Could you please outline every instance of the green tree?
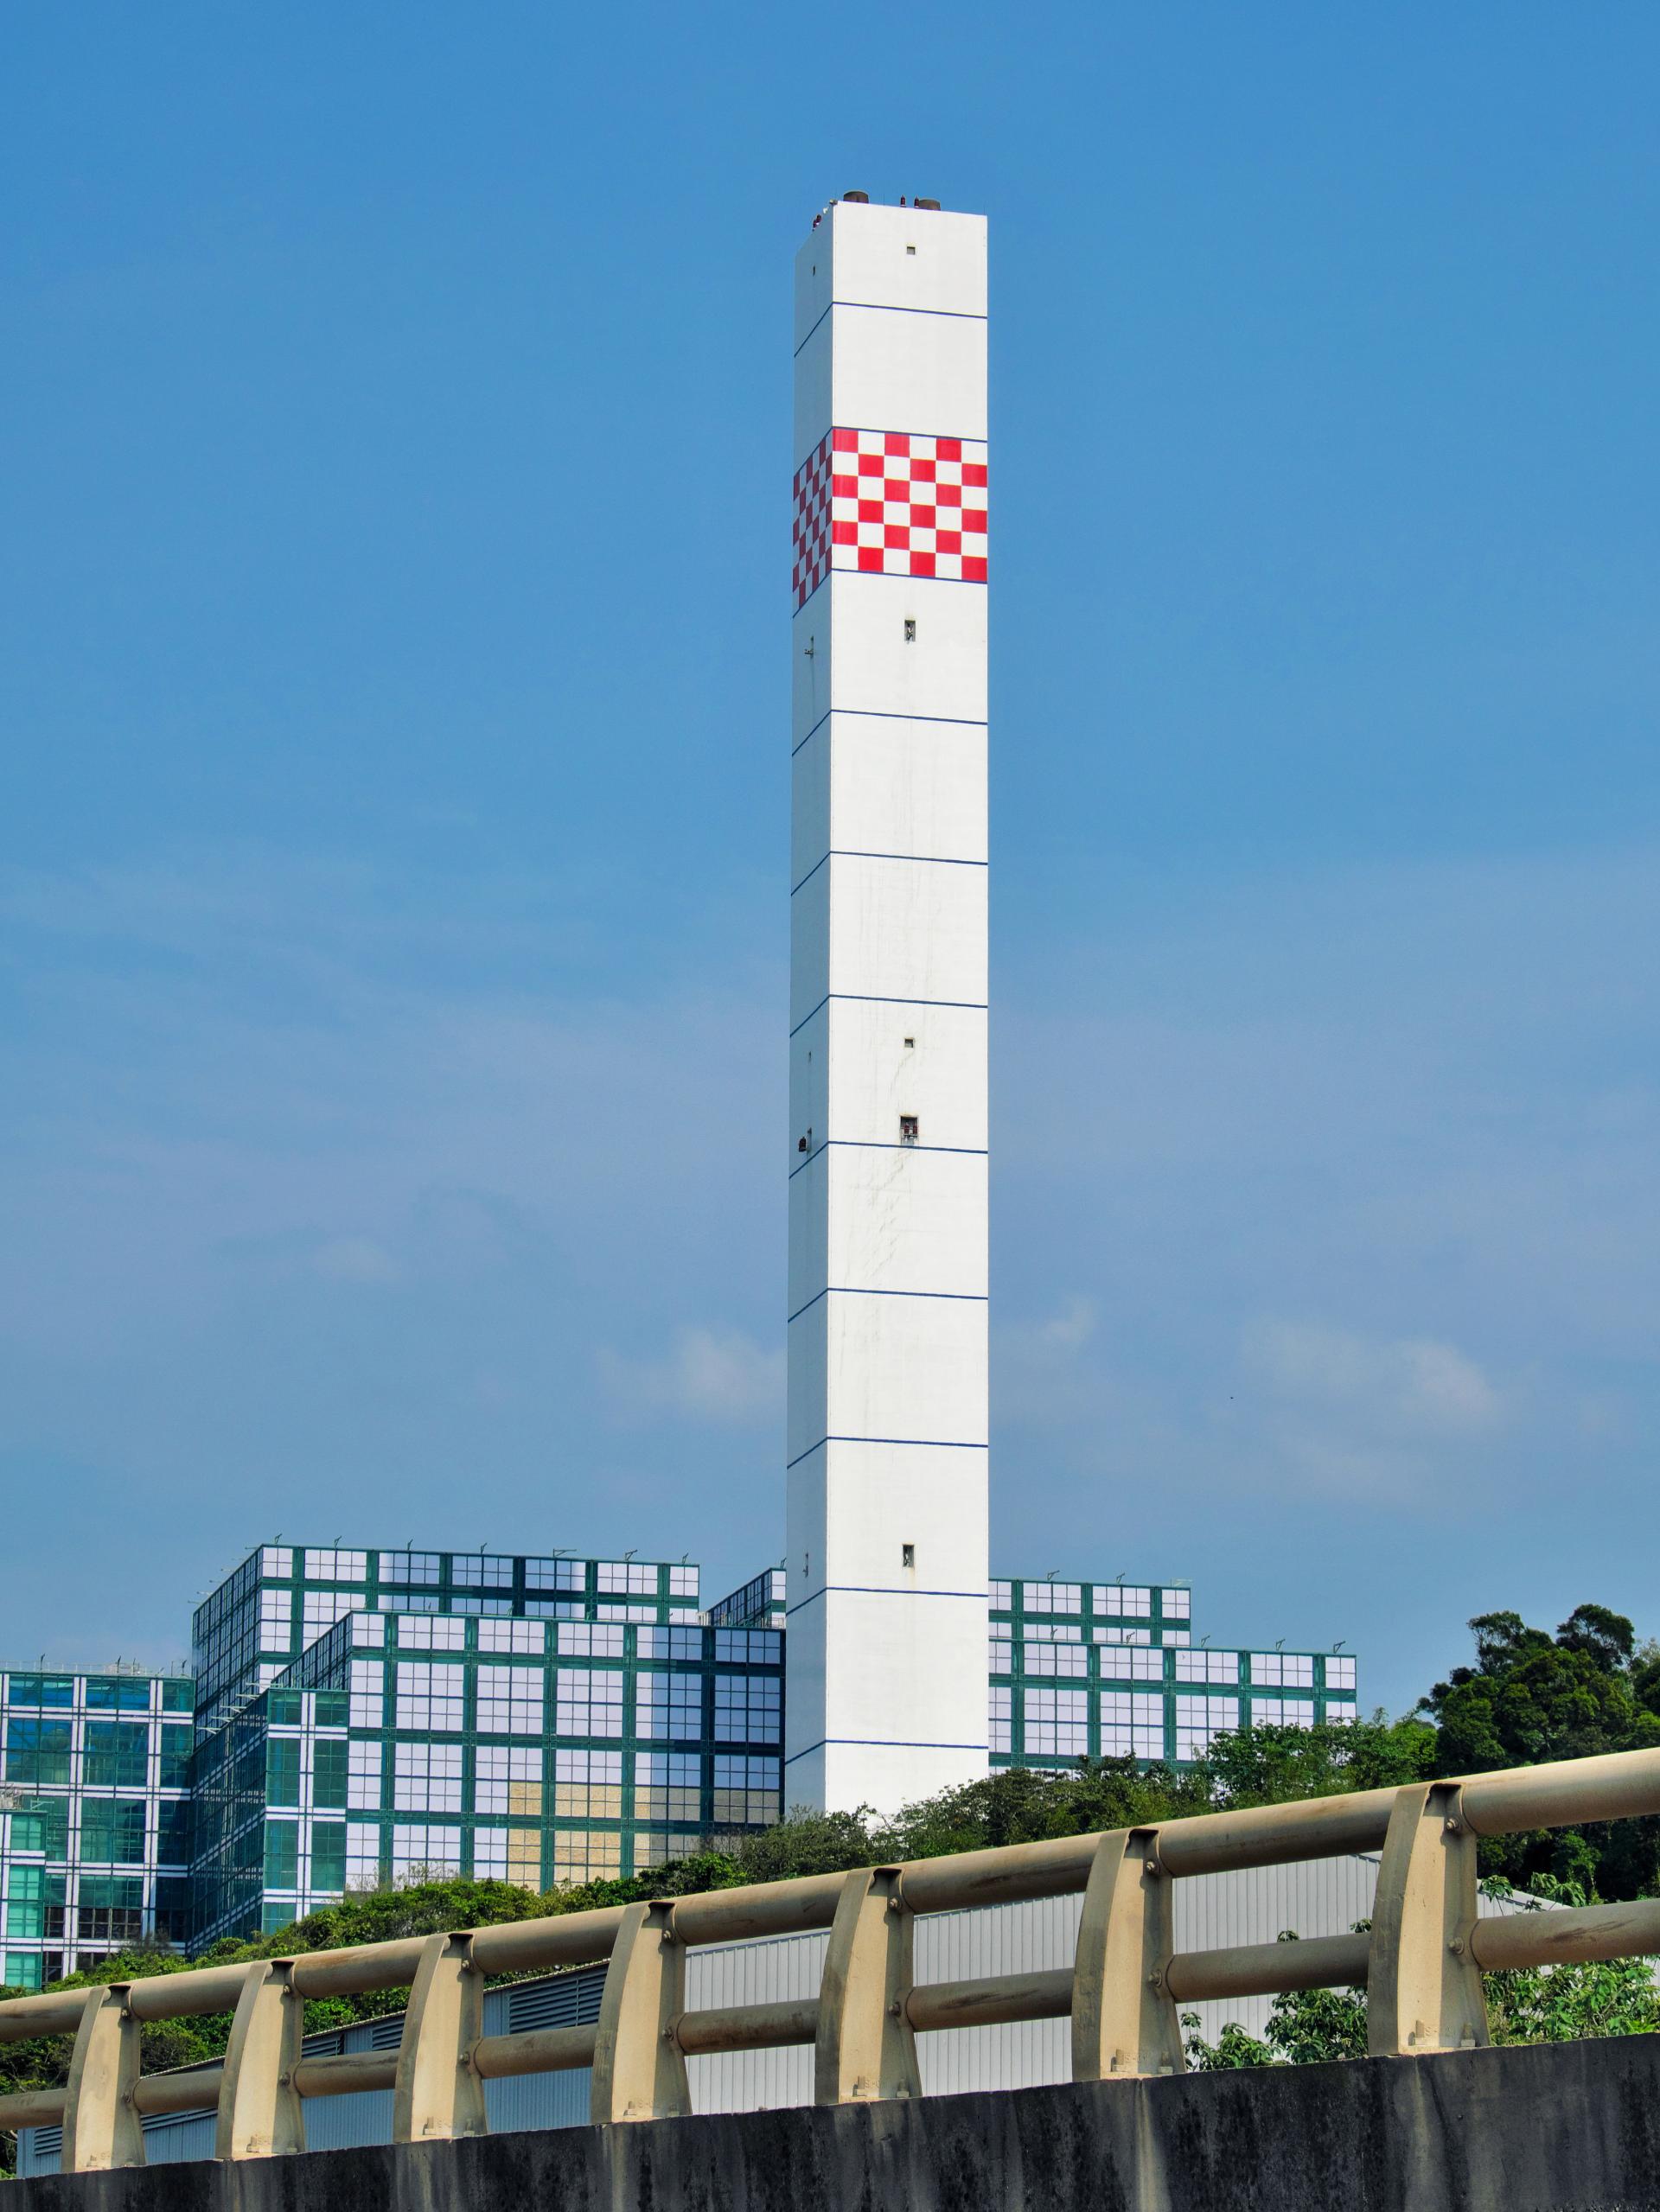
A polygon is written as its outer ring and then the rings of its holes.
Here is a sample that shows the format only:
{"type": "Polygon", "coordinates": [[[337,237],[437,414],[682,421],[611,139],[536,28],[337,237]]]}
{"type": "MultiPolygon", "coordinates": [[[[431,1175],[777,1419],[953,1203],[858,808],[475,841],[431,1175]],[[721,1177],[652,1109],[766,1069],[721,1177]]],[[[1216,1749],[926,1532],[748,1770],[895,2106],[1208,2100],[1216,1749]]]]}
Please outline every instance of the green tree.
{"type": "Polygon", "coordinates": [[[1319,1724],[1309,1729],[1279,1724],[1253,1725],[1216,1737],[1200,1768],[1207,1807],[1248,1807],[1404,1784],[1429,1778],[1436,1772],[1438,1742],[1435,1728],[1414,1717],[1390,1722],[1380,1709],[1370,1720],[1319,1724]]]}
{"type": "MultiPolygon", "coordinates": [[[[1577,1608],[1552,1635],[1507,1611],[1478,1616],[1470,1624],[1476,1643],[1476,1664],[1459,1667],[1434,1686],[1419,1709],[1436,1724],[1435,1772],[1449,1775],[1660,1745],[1660,1710],[1647,1701],[1660,1692],[1660,1657],[1648,1646],[1639,1654],[1631,1622],[1602,1606],[1587,1603],[1577,1608]]],[[[1660,1886],[1660,1838],[1652,1824],[1625,1821],[1484,1840],[1482,1868],[1525,1888],[1538,1876],[1576,1884],[1587,1893],[1617,1900],[1651,1894],[1660,1886]]]]}

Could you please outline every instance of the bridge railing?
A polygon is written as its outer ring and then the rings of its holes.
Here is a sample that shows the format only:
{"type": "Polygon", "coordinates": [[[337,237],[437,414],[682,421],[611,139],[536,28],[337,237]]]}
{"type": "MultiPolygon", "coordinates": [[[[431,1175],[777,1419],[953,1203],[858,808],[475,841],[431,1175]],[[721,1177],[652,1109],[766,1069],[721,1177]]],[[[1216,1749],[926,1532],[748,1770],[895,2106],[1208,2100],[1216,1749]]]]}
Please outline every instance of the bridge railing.
{"type": "Polygon", "coordinates": [[[227,2160],[304,2150],[304,2106],[310,2098],[391,2088],[396,2142],[485,2133],[484,2083],[494,2078],[591,2067],[596,2124],[690,2113],[687,2058],[699,2054],[813,2044],[818,2103],[920,2095],[917,2033],[1070,2016],[1073,2078],[1087,2081],[1183,2071],[1179,2007],[1200,2000],[1363,1984],[1373,2055],[1420,2054],[1487,2043],[1483,1971],[1660,1954],[1660,1900],[1478,1920],[1476,1852],[1479,1838],[1660,1813],[1660,1751],[1643,1751],[1214,1814],[1001,1848],[7,2000],[0,2004],[0,2043],[73,2033],[67,2085],[0,2097],[0,2129],[61,2123],[66,2173],[143,2164],[144,2115],[216,2107],[216,2156],[227,2160]],[[1185,1877],[1382,1849],[1371,1933],[1187,1953],[1173,1948],[1172,1888],[1185,1877]],[[917,1985],[911,1969],[916,1916],[1080,1892],[1083,1899],[1075,1960],[1069,1969],[917,1985]],[[686,1954],[696,1946],[827,1928],[820,1989],[812,1999],[690,2011],[684,2005],[686,1954]],[[482,1998],[488,1977],[571,1967],[609,1960],[598,2023],[484,2036],[482,1998]],[[410,1987],[398,2051],[306,2057],[302,2043],[305,1999],[410,1987]],[[139,2037],[146,2022],[220,2011],[233,2015],[223,2063],[185,2073],[143,2074],[139,2037]]]}

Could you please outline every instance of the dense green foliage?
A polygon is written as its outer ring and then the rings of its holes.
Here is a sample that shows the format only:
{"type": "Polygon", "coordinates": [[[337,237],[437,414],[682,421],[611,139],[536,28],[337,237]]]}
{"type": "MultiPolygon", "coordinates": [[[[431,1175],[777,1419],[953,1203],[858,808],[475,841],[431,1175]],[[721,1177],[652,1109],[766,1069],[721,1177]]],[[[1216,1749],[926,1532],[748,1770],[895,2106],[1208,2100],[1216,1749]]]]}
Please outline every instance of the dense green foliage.
{"type": "MultiPolygon", "coordinates": [[[[1452,1775],[1644,1748],[1660,1743],[1660,1650],[1651,1642],[1638,1648],[1631,1622],[1599,1605],[1579,1606],[1551,1636],[1507,1611],[1480,1616],[1470,1623],[1476,1640],[1476,1661],[1434,1686],[1421,1708],[1437,1725],[1436,1773],[1452,1775]]],[[[1627,1821],[1490,1840],[1482,1846],[1482,1868],[1524,1886],[1542,1874],[1612,1901],[1653,1894],[1660,1888],[1660,1834],[1655,1823],[1627,1821]]]]}
{"type": "MultiPolygon", "coordinates": [[[[600,1881],[540,1895],[503,1882],[452,1878],[355,1894],[272,1935],[216,1944],[194,1964],[230,1963],[855,1867],[1159,1821],[1191,1814],[1660,1743],[1660,1647],[1638,1644],[1631,1622],[1599,1606],[1582,1605],[1551,1635],[1505,1612],[1473,1620],[1477,1659],[1434,1686],[1413,1716],[1313,1727],[1263,1726],[1219,1737],[1204,1762],[1184,1772],[1120,1758],[1082,1763],[1066,1772],[1006,1769],[907,1807],[892,1820],[799,1810],[771,1829],[630,1879],[600,1881]]],[[[1633,1961],[1489,1977],[1496,2041],[1553,2040],[1660,2027],[1660,2007],[1647,1966],[1633,1961]]],[[[1483,1869],[1545,1896],[1623,1898],[1660,1891],[1660,1822],[1628,1822],[1483,1842],[1483,1869]]],[[[1354,1992],[1312,1991],[1276,1998],[1262,2039],[1228,2027],[1213,2048],[1194,2032],[1187,2044],[1193,2064],[1208,2068],[1356,2056],[1365,2050],[1364,1998],[1354,1992]]],[[[152,2070],[214,2058],[224,2049],[229,2016],[208,2016],[146,2027],[144,2064],[152,2070]]],[[[68,2038],[0,2046],[0,2091],[54,2085],[67,2078],[68,2038]]],[[[64,1984],[64,1987],[181,1971],[187,1962],[162,1948],[139,1946],[64,1984]]],[[[307,2005],[308,2033],[402,2007],[402,1991],[307,2005]]]]}

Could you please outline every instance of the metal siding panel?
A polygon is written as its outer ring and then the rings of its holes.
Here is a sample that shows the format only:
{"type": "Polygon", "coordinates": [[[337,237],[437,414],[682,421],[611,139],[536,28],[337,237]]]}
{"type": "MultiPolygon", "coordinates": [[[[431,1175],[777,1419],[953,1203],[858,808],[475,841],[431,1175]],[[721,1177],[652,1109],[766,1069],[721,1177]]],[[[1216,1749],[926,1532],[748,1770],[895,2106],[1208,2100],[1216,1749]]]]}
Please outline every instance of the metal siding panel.
{"type": "MultiPolygon", "coordinates": [[[[687,2010],[718,2009],[737,2005],[808,1998],[817,1994],[828,1936],[821,1932],[701,1948],[691,1953],[687,1964],[687,2010]]],[[[809,2103],[813,2100],[813,2053],[806,2047],[699,2056],[687,2062],[693,2109],[699,2113],[766,2109],[809,2103]]]]}
{"type": "Polygon", "coordinates": [[[389,2143],[392,2138],[393,2092],[387,2090],[305,2100],[303,2114],[308,2150],[329,2150],[389,2143]]]}

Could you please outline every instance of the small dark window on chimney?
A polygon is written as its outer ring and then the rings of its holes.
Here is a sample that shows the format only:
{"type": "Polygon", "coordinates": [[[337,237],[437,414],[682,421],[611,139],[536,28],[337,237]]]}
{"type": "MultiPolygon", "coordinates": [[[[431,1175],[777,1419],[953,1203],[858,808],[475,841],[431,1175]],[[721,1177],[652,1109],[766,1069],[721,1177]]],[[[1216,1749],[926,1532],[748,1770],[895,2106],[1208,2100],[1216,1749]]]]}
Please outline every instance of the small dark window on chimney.
{"type": "Polygon", "coordinates": [[[913,618],[905,618],[903,627],[905,641],[915,641],[916,635],[916,621],[913,618]]]}
{"type": "Polygon", "coordinates": [[[901,1115],[900,1119],[900,1142],[904,1144],[914,1144],[919,1140],[919,1118],[913,1115],[901,1115]]]}
{"type": "Polygon", "coordinates": [[[916,249],[914,245],[908,244],[905,250],[908,256],[915,256],[916,249]]]}
{"type": "Polygon", "coordinates": [[[914,1049],[915,1040],[913,1036],[907,1036],[903,1040],[905,1049],[914,1049]]]}
{"type": "Polygon", "coordinates": [[[916,1562],[915,1553],[916,1550],[914,1543],[903,1543],[902,1547],[902,1566],[908,1569],[914,1568],[916,1562]]]}

